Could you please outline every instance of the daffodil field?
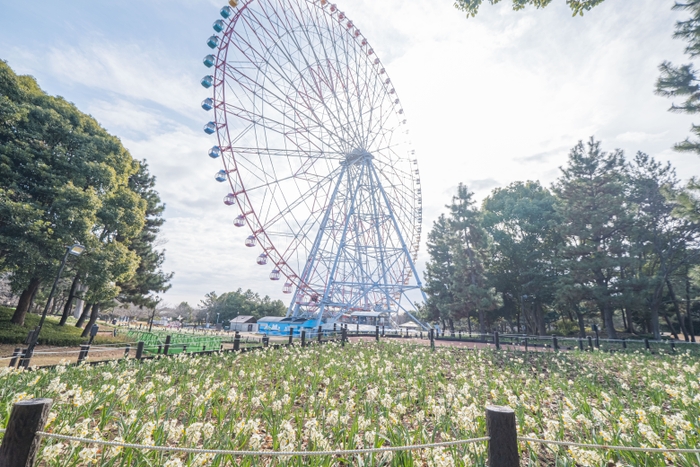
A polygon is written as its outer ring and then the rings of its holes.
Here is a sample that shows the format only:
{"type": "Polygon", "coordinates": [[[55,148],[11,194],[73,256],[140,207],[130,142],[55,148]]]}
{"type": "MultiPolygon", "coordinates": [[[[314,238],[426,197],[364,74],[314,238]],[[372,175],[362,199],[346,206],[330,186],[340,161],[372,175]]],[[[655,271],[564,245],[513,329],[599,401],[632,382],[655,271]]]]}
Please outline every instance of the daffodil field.
{"type": "MultiPolygon", "coordinates": [[[[516,410],[519,435],[549,439],[631,446],[695,448],[700,445],[700,362],[690,354],[654,355],[638,353],[521,352],[416,346],[392,342],[361,342],[341,347],[339,343],[303,348],[297,347],[191,357],[186,354],[143,362],[131,360],[94,366],[65,366],[34,371],[0,370],[0,427],[6,426],[13,401],[43,396],[55,399],[46,432],[140,444],[237,450],[329,450],[408,445],[485,436],[485,405],[507,405],[516,410]]],[[[342,456],[301,457],[236,457],[149,451],[129,448],[99,446],[44,439],[38,466],[190,466],[257,465],[458,466],[486,465],[486,443],[404,452],[342,456]]],[[[700,466],[697,454],[652,454],[521,444],[522,465],[593,466],[628,465],[637,466],[700,466]]]]}

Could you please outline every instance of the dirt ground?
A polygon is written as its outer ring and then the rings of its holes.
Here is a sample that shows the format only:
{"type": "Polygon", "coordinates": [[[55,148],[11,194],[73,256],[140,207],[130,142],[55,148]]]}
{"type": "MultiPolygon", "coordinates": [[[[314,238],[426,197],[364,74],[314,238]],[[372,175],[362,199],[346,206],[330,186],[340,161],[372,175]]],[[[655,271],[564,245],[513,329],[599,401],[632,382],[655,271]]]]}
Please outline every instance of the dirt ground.
{"type": "MultiPolygon", "coordinates": [[[[76,363],[81,347],[58,347],[39,345],[35,349],[31,362],[31,366],[42,366],[55,365],[63,362],[76,363]]],[[[99,361],[106,361],[124,358],[125,354],[125,344],[110,346],[92,346],[86,360],[92,362],[99,361]]],[[[493,348],[493,344],[474,342],[446,341],[436,340],[435,345],[441,347],[445,346],[472,349],[493,348]]],[[[24,346],[0,344],[0,366],[8,366],[12,355],[15,348],[24,346]]],[[[431,345],[428,339],[410,338],[390,338],[393,341],[417,345],[431,345]]],[[[374,336],[355,336],[351,334],[347,337],[352,341],[362,340],[367,341],[374,341],[374,336]]],[[[523,346],[513,346],[503,344],[502,349],[524,350],[523,346]]],[[[552,350],[539,347],[531,347],[527,350],[541,352],[552,350]]],[[[286,338],[271,339],[271,344],[288,342],[286,338]]],[[[129,352],[129,356],[134,357],[136,348],[132,345],[129,352]]],[[[232,348],[234,344],[224,343],[224,349],[232,348]]],[[[260,345],[255,342],[242,343],[242,346],[251,345],[260,345]]],[[[250,341],[255,340],[250,337],[250,341]]]]}

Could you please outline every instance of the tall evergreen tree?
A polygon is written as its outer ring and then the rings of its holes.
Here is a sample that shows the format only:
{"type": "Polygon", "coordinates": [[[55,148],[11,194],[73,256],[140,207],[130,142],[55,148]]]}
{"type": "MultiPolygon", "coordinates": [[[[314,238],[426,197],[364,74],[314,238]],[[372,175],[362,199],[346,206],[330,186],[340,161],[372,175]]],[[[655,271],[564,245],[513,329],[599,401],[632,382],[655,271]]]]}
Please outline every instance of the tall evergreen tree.
{"type": "Polygon", "coordinates": [[[488,325],[487,318],[487,311],[493,310],[498,302],[493,288],[488,282],[486,274],[488,260],[490,255],[488,235],[482,224],[482,216],[473,199],[473,193],[464,185],[460,184],[457,193],[449,207],[449,225],[452,232],[451,245],[454,261],[454,273],[452,279],[452,290],[454,301],[452,319],[469,318],[473,312],[478,316],[480,332],[485,333],[488,325]]]}
{"type": "Polygon", "coordinates": [[[140,161],[138,171],[129,178],[129,187],[146,202],[145,221],[141,230],[129,243],[129,249],[137,255],[139,263],[135,274],[127,280],[119,283],[120,290],[119,301],[149,308],[155,306],[152,296],[153,293],[162,293],[169,289],[173,273],[164,273],[161,268],[165,258],[165,251],[157,251],[156,246],[159,231],[164,222],[162,215],[165,208],[155,187],[156,180],[154,176],[150,175],[146,161],[140,161]]]}
{"type": "MultiPolygon", "coordinates": [[[[674,103],[669,110],[673,112],[692,114],[700,113],[700,76],[693,64],[674,65],[666,60],[659,67],[661,73],[656,85],[656,94],[671,98],[679,97],[685,99],[679,104],[674,103]]],[[[684,52],[692,59],[696,59],[700,54],[700,0],[688,0],[683,2],[675,2],[673,9],[678,10],[684,10],[690,12],[690,18],[676,22],[674,38],[683,39],[687,44],[684,52]]],[[[696,139],[686,138],[686,140],[675,145],[675,150],[693,152],[700,155],[700,140],[696,139]]],[[[700,126],[692,125],[691,132],[696,138],[700,136],[700,126]]]]}
{"type": "Polygon", "coordinates": [[[565,242],[561,255],[562,274],[559,285],[565,287],[578,286],[582,293],[581,298],[594,301],[600,312],[609,338],[617,338],[613,319],[619,287],[619,276],[623,259],[625,236],[631,223],[626,202],[625,165],[622,150],[609,153],[601,151],[600,144],[592,138],[586,146],[581,142],[570,151],[567,167],[561,169],[561,175],[553,187],[559,200],[555,207],[561,218],[560,232],[565,242]]]}
{"type": "Polygon", "coordinates": [[[427,237],[427,251],[430,258],[426,265],[424,276],[425,283],[424,288],[427,298],[422,318],[429,321],[433,321],[449,319],[451,307],[454,303],[454,297],[452,293],[452,281],[455,267],[453,257],[453,253],[450,247],[452,234],[446,216],[442,213],[439,218],[435,221],[432,228],[427,237]]]}
{"type": "MultiPolygon", "coordinates": [[[[679,193],[679,182],[670,164],[662,164],[645,154],[639,152],[629,166],[631,191],[630,198],[633,204],[635,216],[635,225],[632,238],[634,245],[642,254],[633,255],[642,259],[645,276],[644,289],[648,295],[648,304],[651,314],[652,331],[656,339],[660,338],[659,315],[663,310],[663,303],[666,289],[675,303],[677,302],[671,281],[673,274],[682,269],[692,260],[693,246],[699,237],[698,224],[674,215],[675,203],[668,201],[679,193]]],[[[689,335],[680,314],[680,309],[675,309],[681,330],[687,339],[689,335]]],[[[668,316],[663,316],[668,325],[672,327],[668,316]]]]}
{"type": "Polygon", "coordinates": [[[131,216],[137,226],[144,210],[132,209],[130,193],[125,186],[135,167],[134,161],[118,140],[109,134],[94,120],[61,98],[49,96],[41,90],[33,78],[15,75],[5,62],[0,62],[0,193],[0,267],[11,272],[12,288],[21,295],[12,322],[21,325],[42,281],[49,282],[53,277],[67,245],[79,242],[89,247],[91,252],[80,258],[80,264],[103,260],[106,253],[113,264],[129,262],[123,245],[114,245],[107,251],[100,252],[100,236],[103,229],[118,221],[127,233],[131,228],[126,218],[131,216]]]}
{"type": "Polygon", "coordinates": [[[488,274],[491,282],[499,293],[503,294],[504,302],[510,302],[521,308],[520,314],[524,317],[530,332],[541,334],[545,333],[544,309],[554,301],[554,285],[557,279],[556,262],[557,253],[561,247],[561,240],[557,230],[559,219],[554,207],[556,199],[549,191],[537,182],[515,182],[504,188],[496,188],[483,202],[484,226],[493,239],[493,252],[488,274]]]}

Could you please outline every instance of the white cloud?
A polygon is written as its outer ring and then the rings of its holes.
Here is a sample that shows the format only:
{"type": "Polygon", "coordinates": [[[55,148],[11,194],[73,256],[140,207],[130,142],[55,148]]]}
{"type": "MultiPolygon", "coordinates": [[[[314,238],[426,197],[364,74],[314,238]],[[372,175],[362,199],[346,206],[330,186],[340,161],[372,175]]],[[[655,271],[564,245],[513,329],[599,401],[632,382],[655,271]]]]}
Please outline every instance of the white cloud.
{"type": "Polygon", "coordinates": [[[614,138],[622,142],[642,143],[661,140],[668,132],[666,131],[660,133],[652,134],[640,131],[629,131],[618,135],[614,138]]]}
{"type": "Polygon", "coordinates": [[[148,101],[185,115],[190,115],[201,93],[197,86],[197,76],[190,67],[168,60],[168,53],[155,44],[125,43],[121,41],[114,42],[102,40],[97,42],[89,41],[69,46],[63,44],[49,48],[48,65],[52,73],[56,78],[86,87],[104,91],[104,98],[115,96],[140,101],[148,101]]]}

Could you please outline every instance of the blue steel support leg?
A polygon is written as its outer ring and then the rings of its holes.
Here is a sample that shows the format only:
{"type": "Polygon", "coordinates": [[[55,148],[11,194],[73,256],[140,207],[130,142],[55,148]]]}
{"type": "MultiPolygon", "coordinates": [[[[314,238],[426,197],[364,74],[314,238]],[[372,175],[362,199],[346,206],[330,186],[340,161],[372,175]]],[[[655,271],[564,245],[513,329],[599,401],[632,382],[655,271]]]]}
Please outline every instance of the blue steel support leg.
{"type": "MultiPolygon", "coordinates": [[[[374,166],[370,163],[370,169],[376,181],[385,203],[390,213],[390,217],[394,225],[394,227],[399,238],[408,262],[415,278],[416,282],[425,301],[427,302],[427,298],[422,289],[422,286],[414,264],[400,230],[397,222],[390,202],[379,179],[378,175],[374,166]]],[[[419,324],[425,329],[429,329],[422,322],[413,316],[410,312],[406,311],[413,320],[419,324]]]]}
{"type": "MultiPolygon", "coordinates": [[[[342,183],[347,170],[347,166],[343,166],[340,173],[330,200],[320,226],[306,265],[299,284],[305,284],[309,279],[315,265],[316,257],[320,244],[325,232],[329,217],[340,187],[342,183]]],[[[298,284],[285,317],[294,317],[298,314],[299,308],[297,304],[299,294],[304,294],[298,284]]]]}
{"type": "MultiPolygon", "coordinates": [[[[334,284],[335,275],[340,258],[344,253],[345,243],[350,220],[354,213],[356,200],[359,192],[360,192],[359,186],[366,168],[364,164],[357,179],[357,185],[355,190],[352,190],[352,194],[350,208],[347,214],[343,227],[343,231],[339,245],[329,277],[323,297],[321,301],[321,315],[331,289],[334,284]]],[[[348,183],[351,179],[348,174],[348,183]]],[[[350,188],[350,183],[347,184],[350,188]]]]}

